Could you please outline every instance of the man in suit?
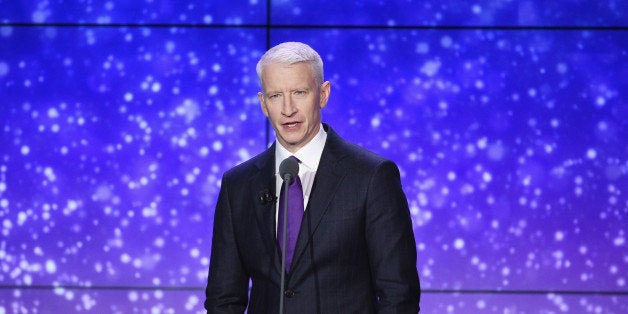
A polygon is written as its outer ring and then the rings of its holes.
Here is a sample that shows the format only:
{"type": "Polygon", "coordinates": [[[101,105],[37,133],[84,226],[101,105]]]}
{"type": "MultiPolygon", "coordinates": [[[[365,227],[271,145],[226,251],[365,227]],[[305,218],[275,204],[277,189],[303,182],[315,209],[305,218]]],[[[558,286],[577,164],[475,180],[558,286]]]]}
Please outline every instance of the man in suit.
{"type": "Polygon", "coordinates": [[[273,313],[279,312],[282,256],[277,234],[278,213],[282,179],[279,173],[279,164],[288,157],[295,156],[299,162],[298,178],[302,184],[304,209],[295,248],[285,274],[285,313],[415,313],[419,311],[420,288],[416,265],[416,246],[406,198],[401,186],[398,168],[393,162],[343,140],[330,126],[322,123],[321,110],[326,106],[330,93],[330,81],[323,82],[323,63],[318,53],[304,43],[288,42],[276,46],[265,53],[257,64],[257,71],[263,91],[258,94],[262,110],[275,130],[276,140],[272,146],[260,154],[224,173],[215,214],[211,256],[205,306],[209,313],[273,313]]]}

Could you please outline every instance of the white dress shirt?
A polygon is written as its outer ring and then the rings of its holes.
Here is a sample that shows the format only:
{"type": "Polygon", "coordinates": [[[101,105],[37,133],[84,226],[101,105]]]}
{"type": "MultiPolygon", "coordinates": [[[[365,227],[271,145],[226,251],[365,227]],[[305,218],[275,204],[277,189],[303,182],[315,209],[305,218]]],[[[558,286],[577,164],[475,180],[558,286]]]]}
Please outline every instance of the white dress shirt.
{"type": "MultiPolygon", "coordinates": [[[[294,156],[300,160],[299,167],[299,177],[301,181],[304,194],[304,209],[306,209],[317,169],[320,161],[326,140],[327,134],[324,130],[322,124],[321,124],[318,132],[312,140],[294,154],[290,152],[277,141],[276,140],[275,159],[276,195],[278,201],[282,190],[281,192],[281,188],[283,181],[279,173],[279,167],[282,161],[290,156],[294,156]]],[[[279,201],[275,203],[278,210],[279,201]]],[[[277,210],[275,220],[277,220],[278,214],[277,210]]]]}

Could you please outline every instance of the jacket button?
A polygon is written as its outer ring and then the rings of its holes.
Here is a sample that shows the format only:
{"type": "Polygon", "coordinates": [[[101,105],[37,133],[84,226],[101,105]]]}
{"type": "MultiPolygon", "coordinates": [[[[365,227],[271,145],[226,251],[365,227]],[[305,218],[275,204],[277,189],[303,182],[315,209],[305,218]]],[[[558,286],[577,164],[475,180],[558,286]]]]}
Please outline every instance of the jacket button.
{"type": "Polygon", "coordinates": [[[294,291],[290,290],[286,290],[284,293],[284,295],[288,298],[290,298],[294,296],[294,291]]]}

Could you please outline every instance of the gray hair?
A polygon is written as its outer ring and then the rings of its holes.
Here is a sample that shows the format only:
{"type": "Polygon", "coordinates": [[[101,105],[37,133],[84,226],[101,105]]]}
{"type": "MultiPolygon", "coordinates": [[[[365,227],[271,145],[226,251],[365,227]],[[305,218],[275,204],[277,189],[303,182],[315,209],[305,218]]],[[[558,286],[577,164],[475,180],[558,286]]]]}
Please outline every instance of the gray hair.
{"type": "Polygon", "coordinates": [[[301,62],[309,62],[312,68],[316,82],[320,86],[323,82],[323,63],[321,57],[316,51],[306,44],[298,42],[285,42],[271,48],[261,57],[256,66],[256,71],[261,84],[263,67],[274,62],[285,64],[293,64],[301,62]]]}

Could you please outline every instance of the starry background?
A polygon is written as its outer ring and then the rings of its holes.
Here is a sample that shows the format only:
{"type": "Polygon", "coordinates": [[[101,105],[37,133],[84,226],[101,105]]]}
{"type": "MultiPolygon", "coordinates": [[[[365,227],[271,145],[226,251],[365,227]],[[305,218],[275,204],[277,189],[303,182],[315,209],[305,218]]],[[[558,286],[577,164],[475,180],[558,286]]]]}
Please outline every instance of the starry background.
{"type": "Polygon", "coordinates": [[[230,1],[228,5],[217,1],[0,1],[0,313],[51,312],[135,313],[201,312],[209,258],[213,213],[222,172],[262,151],[274,137],[259,108],[255,63],[268,47],[287,40],[304,41],[319,51],[325,63],[325,77],[332,82],[331,99],[322,116],[341,136],[398,162],[411,210],[418,251],[418,268],[423,290],[422,307],[424,313],[627,313],[628,309],[626,229],[628,213],[628,5],[621,1],[356,1],[352,2],[230,1]]]}

